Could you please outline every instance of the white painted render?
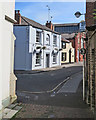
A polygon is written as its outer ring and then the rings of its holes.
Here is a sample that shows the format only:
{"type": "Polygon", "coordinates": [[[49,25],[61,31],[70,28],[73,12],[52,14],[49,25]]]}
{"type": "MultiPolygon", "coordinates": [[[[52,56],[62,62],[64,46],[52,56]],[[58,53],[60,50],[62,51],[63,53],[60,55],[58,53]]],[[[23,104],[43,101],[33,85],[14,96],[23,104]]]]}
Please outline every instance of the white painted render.
{"type": "Polygon", "coordinates": [[[49,67],[52,67],[61,65],[60,52],[59,53],[58,51],[57,58],[57,63],[55,64],[53,64],[53,58],[52,51],[55,50],[56,52],[55,48],[57,48],[59,52],[60,47],[61,49],[61,36],[59,34],[55,34],[57,37],[57,47],[54,47],[53,44],[53,35],[54,33],[44,30],[37,29],[32,27],[33,26],[14,26],[14,33],[16,37],[15,48],[15,70],[34,70],[39,69],[46,68],[46,54],[49,54],[50,57],[49,62],[49,67]],[[40,47],[42,47],[40,48],[44,47],[45,45],[46,49],[42,49],[41,56],[41,64],[39,65],[34,64],[36,63],[36,52],[40,51],[35,48],[40,47]],[[40,43],[36,43],[36,31],[40,31],[41,33],[41,41],[40,43]],[[50,45],[47,45],[46,39],[47,35],[48,33],[50,37],[50,45]],[[35,50],[35,54],[34,52],[35,50]]]}
{"type": "Polygon", "coordinates": [[[0,110],[7,106],[13,101],[14,101],[16,97],[15,94],[15,82],[16,78],[13,72],[14,56],[14,44],[15,36],[13,34],[13,24],[10,22],[6,20],[5,19],[5,15],[14,20],[14,14],[15,4],[15,0],[12,1],[14,2],[9,2],[11,0],[7,0],[8,2],[0,2],[0,106],[1,104],[0,110]]]}
{"type": "Polygon", "coordinates": [[[75,50],[72,46],[72,45],[71,41],[70,43],[66,43],[66,48],[61,51],[61,53],[66,53],[66,61],[61,61],[61,63],[69,63],[69,50],[71,50],[71,61],[72,63],[75,62],[75,50]]]}

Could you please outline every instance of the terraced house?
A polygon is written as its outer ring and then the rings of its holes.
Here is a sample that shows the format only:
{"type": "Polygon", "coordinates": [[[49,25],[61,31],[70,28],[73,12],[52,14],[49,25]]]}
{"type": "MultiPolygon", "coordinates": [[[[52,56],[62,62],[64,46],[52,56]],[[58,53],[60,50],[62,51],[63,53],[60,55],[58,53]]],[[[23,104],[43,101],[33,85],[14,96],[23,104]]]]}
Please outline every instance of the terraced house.
{"type": "Polygon", "coordinates": [[[62,34],[61,39],[61,44],[62,48],[61,55],[61,64],[66,63],[71,63],[75,62],[75,50],[72,45],[72,42],[68,41],[70,40],[65,39],[65,38],[62,34]]]}
{"type": "Polygon", "coordinates": [[[16,37],[15,48],[15,70],[33,70],[40,69],[44,68],[57,66],[61,65],[61,56],[60,52],[61,44],[61,35],[59,33],[55,32],[52,30],[43,25],[40,24],[32,20],[25,17],[21,16],[20,11],[17,10],[15,14],[17,15],[15,17],[17,21],[17,24],[14,25],[14,33],[16,37]]]}

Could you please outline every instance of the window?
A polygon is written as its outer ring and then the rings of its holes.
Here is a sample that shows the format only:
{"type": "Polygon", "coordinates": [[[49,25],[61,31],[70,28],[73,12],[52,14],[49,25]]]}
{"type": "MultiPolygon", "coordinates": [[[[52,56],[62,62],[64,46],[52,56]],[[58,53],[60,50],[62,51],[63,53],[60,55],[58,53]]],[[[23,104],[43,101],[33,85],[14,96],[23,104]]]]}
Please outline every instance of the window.
{"type": "Polygon", "coordinates": [[[66,49],[66,43],[64,42],[62,42],[62,48],[65,49],[66,49]]]}
{"type": "Polygon", "coordinates": [[[81,37],[81,48],[83,48],[83,39],[81,37]]]}
{"type": "Polygon", "coordinates": [[[66,61],[66,56],[67,54],[66,53],[62,53],[62,61],[66,61]]]}
{"type": "Polygon", "coordinates": [[[51,35],[47,34],[46,39],[46,45],[50,45],[50,36],[51,35]]]}
{"type": "Polygon", "coordinates": [[[37,31],[36,32],[36,42],[39,43],[41,42],[41,33],[37,31]]]}
{"type": "Polygon", "coordinates": [[[57,36],[55,35],[53,35],[53,45],[56,46],[57,46],[57,36]]]}
{"type": "Polygon", "coordinates": [[[53,63],[57,63],[57,55],[55,53],[53,56],[53,63]]]}
{"type": "Polygon", "coordinates": [[[36,53],[36,65],[40,65],[41,63],[41,53],[36,53]]]}

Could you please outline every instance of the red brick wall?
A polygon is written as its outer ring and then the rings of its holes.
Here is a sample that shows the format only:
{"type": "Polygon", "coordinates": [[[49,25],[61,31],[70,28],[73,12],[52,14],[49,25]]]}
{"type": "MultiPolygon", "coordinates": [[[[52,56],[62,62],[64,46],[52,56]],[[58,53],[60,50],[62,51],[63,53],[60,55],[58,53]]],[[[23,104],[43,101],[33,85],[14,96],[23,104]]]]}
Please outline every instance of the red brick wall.
{"type": "Polygon", "coordinates": [[[94,25],[95,22],[96,24],[96,20],[92,17],[95,17],[93,16],[94,10],[96,7],[96,2],[86,2],[86,14],[85,18],[86,22],[86,27],[88,27],[94,25]]]}
{"type": "MultiPolygon", "coordinates": [[[[83,56],[84,55],[80,54],[81,44],[81,39],[84,34],[82,33],[78,33],[75,38],[75,60],[76,62],[83,61],[83,56]],[[78,57],[78,53],[79,55],[79,60],[78,57]],[[78,39],[79,37],[79,41],[78,39]]],[[[84,44],[84,49],[85,47],[85,42],[84,44]]]]}

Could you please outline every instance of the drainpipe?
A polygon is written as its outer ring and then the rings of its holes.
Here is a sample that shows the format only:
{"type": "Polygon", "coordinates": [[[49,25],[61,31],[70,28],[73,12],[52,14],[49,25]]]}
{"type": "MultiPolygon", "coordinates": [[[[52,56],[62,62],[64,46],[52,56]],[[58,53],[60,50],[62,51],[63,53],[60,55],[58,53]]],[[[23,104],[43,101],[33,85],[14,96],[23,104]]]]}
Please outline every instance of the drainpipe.
{"type": "MultiPolygon", "coordinates": [[[[44,67],[44,48],[43,50],[43,69],[44,67]]],[[[44,45],[44,31],[42,31],[43,35],[43,47],[44,45]]]]}

